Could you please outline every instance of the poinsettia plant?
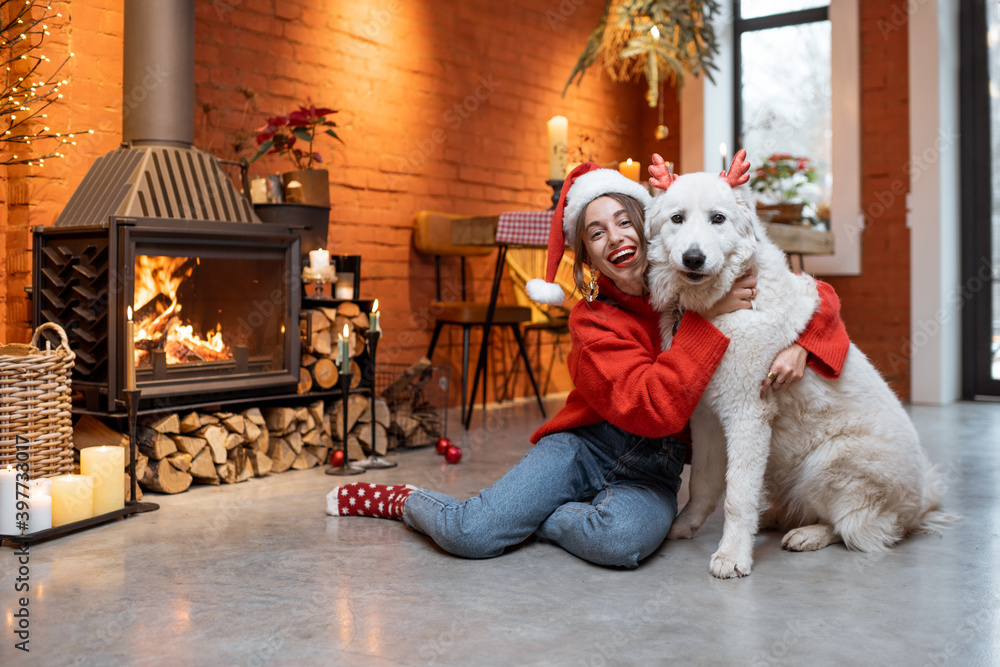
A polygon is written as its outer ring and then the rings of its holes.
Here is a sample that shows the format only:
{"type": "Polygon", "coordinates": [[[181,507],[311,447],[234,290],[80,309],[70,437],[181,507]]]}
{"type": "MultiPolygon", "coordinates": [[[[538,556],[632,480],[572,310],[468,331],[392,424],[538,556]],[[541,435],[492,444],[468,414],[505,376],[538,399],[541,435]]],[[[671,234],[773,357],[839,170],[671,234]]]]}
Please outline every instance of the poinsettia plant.
{"type": "Polygon", "coordinates": [[[753,191],[776,203],[800,203],[811,197],[804,197],[806,184],[817,182],[817,173],[807,157],[798,157],[785,153],[773,154],[763,161],[752,174],[750,184],[753,191]]]}
{"type": "Polygon", "coordinates": [[[311,169],[314,163],[323,163],[322,156],[312,148],[317,134],[324,127],[323,133],[343,143],[337,134],[331,128],[336,127],[336,123],[326,117],[339,112],[326,108],[319,108],[312,105],[302,107],[286,115],[269,118],[266,125],[257,129],[257,142],[259,149],[250,161],[255,161],[266,154],[287,156],[293,161],[298,169],[311,169]]]}

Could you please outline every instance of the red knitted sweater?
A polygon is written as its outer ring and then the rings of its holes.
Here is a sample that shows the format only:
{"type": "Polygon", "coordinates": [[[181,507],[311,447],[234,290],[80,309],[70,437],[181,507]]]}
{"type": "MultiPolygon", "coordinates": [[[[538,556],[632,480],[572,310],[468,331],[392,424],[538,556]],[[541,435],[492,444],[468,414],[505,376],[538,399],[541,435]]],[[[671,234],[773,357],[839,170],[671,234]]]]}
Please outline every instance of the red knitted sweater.
{"type": "MultiPolygon", "coordinates": [[[[668,350],[660,352],[659,314],[648,304],[648,298],[625,295],[603,276],[598,283],[602,299],[589,303],[582,301],[574,307],[569,320],[572,343],[567,365],[575,387],[562,410],[533,434],[532,443],[547,435],[605,421],[636,435],[655,438],[670,435],[689,441],[687,423],[728,346],[730,340],[697,313],[686,311],[668,350]]],[[[827,378],[838,377],[847,354],[850,342],[840,316],[840,302],[832,287],[817,280],[821,304],[797,342],[809,352],[808,365],[827,378]]]]}

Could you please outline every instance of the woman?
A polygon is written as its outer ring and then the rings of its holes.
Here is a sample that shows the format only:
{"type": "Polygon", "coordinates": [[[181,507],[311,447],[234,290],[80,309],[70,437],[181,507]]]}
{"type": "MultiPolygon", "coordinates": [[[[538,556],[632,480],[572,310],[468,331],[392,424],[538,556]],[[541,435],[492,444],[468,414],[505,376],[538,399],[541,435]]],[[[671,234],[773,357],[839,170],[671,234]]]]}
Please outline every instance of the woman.
{"type": "MultiPolygon", "coordinates": [[[[687,450],[686,424],[730,341],[708,321],[715,315],[751,307],[757,281],[750,275],[738,281],[729,294],[705,313],[685,312],[668,351],[660,351],[659,314],[650,307],[645,293],[646,241],[643,234],[643,207],[651,200],[644,187],[612,171],[588,162],[573,171],[564,184],[549,240],[547,281],[529,281],[529,296],[544,303],[562,303],[562,291],[552,283],[566,241],[576,252],[575,279],[588,298],[575,306],[570,317],[572,348],[567,362],[575,387],[562,411],[532,435],[533,448],[494,485],[464,502],[431,490],[360,483],[335,488],[327,497],[327,512],[332,515],[360,515],[399,518],[452,554],[473,558],[491,557],[535,534],[590,562],[632,568],[661,545],[677,512],[677,495],[687,450]],[[585,287],[581,265],[588,262],[595,277],[585,287]]],[[[801,379],[807,361],[829,377],[838,374],[849,344],[839,316],[839,301],[830,287],[820,283],[821,307],[797,343],[777,356],[766,382],[776,388],[801,379]]]]}

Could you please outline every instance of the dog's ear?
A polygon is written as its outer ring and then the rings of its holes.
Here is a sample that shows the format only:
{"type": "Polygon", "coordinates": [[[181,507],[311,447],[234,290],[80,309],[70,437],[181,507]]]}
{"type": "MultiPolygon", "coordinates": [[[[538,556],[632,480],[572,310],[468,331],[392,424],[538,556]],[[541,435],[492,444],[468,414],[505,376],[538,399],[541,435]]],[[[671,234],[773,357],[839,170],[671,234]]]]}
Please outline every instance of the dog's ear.
{"type": "Polygon", "coordinates": [[[738,206],[739,220],[736,226],[739,232],[747,238],[756,242],[760,240],[760,224],[757,219],[756,210],[756,205],[749,186],[746,184],[731,188],[738,206]]]}

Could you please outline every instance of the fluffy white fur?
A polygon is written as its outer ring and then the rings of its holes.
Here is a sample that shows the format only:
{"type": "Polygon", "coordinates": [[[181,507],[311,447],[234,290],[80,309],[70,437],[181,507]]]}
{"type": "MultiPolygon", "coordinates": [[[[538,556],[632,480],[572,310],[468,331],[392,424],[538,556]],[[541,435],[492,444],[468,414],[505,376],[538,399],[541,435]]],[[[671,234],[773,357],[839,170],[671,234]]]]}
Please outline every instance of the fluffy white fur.
{"type": "Polygon", "coordinates": [[[736,279],[753,267],[758,279],[755,310],[742,310],[717,317],[713,323],[732,341],[692,417],[693,457],[689,502],[675,520],[669,538],[692,538],[726,491],[723,538],[710,563],[711,574],[722,579],[750,574],[753,545],[761,510],[769,505],[766,522],[787,531],[782,546],[793,551],[817,550],[842,540],[848,548],[864,551],[884,551],[907,534],[947,517],[936,512],[944,484],[919,445],[917,434],[902,405],[866,357],[852,344],[839,380],[828,380],[808,368],[804,379],[790,388],[760,396],[760,387],[777,353],[794,342],[809,322],[819,300],[813,279],[789,271],[782,251],[770,241],[755,214],[746,186],[733,189],[717,175],[699,173],[682,176],[647,208],[646,233],[649,240],[649,281],[653,305],[664,313],[661,323],[665,347],[669,342],[678,307],[702,310],[728,292],[736,279]],[[684,252],[704,255],[700,279],[684,265],[684,252]]]}
{"type": "Polygon", "coordinates": [[[534,278],[526,282],[526,293],[532,300],[538,303],[558,306],[562,305],[565,299],[565,294],[562,288],[558,284],[545,282],[543,279],[534,278]]]}

